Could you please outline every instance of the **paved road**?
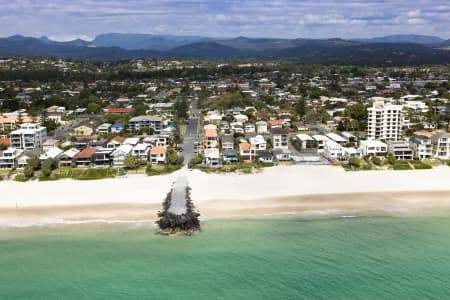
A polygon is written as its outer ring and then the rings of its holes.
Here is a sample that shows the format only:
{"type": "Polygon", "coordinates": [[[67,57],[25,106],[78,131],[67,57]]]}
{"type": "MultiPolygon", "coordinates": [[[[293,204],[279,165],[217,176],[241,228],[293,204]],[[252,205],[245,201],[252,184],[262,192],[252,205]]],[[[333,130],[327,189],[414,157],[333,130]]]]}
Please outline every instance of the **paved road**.
{"type": "Polygon", "coordinates": [[[187,166],[190,160],[197,155],[194,151],[194,143],[200,141],[199,132],[199,124],[200,110],[198,106],[197,100],[193,100],[192,103],[190,113],[190,118],[189,118],[184,137],[182,146],[184,150],[183,153],[184,161],[184,165],[187,166]]]}

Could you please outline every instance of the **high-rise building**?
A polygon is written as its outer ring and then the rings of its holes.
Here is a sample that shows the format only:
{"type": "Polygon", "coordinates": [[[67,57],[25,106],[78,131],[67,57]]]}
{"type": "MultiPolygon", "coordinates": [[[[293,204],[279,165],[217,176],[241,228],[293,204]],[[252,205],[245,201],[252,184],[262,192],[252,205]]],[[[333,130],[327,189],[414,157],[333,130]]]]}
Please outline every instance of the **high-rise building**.
{"type": "Polygon", "coordinates": [[[368,139],[373,140],[392,140],[396,141],[400,139],[402,126],[402,107],[398,105],[385,104],[384,99],[380,98],[375,100],[372,107],[368,109],[368,139]]]}

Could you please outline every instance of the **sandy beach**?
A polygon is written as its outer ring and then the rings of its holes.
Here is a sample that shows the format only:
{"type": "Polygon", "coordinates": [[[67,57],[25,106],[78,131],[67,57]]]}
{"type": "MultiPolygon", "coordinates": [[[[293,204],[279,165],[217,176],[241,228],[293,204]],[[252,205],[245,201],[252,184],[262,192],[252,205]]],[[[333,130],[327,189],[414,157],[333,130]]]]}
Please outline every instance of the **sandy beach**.
{"type": "Polygon", "coordinates": [[[130,175],[125,178],[94,181],[79,181],[67,180],[52,182],[31,182],[23,183],[8,181],[0,182],[1,191],[0,206],[0,226],[25,225],[39,223],[110,221],[153,221],[164,197],[178,177],[187,176],[192,192],[192,198],[204,219],[243,216],[256,216],[295,213],[309,215],[351,215],[357,213],[377,213],[396,214],[421,213],[450,209],[450,167],[440,167],[430,170],[345,172],[342,168],[327,166],[281,166],[265,169],[262,173],[247,175],[229,174],[215,175],[184,169],[169,175],[153,177],[142,175],[130,175]]]}

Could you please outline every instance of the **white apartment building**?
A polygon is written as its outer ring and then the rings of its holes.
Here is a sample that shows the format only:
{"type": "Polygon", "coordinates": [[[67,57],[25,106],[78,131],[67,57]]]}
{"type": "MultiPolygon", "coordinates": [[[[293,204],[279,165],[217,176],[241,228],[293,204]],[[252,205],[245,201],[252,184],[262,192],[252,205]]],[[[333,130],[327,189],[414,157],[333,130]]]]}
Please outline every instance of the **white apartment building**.
{"type": "Polygon", "coordinates": [[[385,104],[384,99],[376,99],[374,102],[372,107],[368,109],[368,139],[373,140],[392,140],[396,141],[400,139],[403,118],[402,113],[402,107],[399,105],[385,104]]]}
{"type": "Polygon", "coordinates": [[[47,131],[46,127],[41,127],[40,124],[34,123],[26,123],[21,125],[20,129],[14,131],[10,133],[11,145],[12,148],[23,149],[34,149],[42,147],[45,142],[47,138],[47,131]]]}
{"type": "Polygon", "coordinates": [[[324,150],[323,152],[323,156],[327,158],[329,160],[343,160],[345,157],[345,152],[343,147],[338,143],[332,140],[330,140],[325,142],[324,150]]]}

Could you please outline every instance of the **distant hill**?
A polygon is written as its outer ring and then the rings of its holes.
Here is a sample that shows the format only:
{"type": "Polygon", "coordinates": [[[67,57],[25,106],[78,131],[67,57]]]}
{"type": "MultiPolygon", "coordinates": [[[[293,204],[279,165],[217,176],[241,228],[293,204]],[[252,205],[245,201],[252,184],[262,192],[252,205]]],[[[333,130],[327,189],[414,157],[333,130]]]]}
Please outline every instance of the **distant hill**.
{"type": "Polygon", "coordinates": [[[216,42],[199,42],[191,44],[178,47],[167,51],[166,55],[174,57],[185,58],[231,58],[242,57],[246,56],[246,53],[235,48],[220,44],[216,42]]]}
{"type": "Polygon", "coordinates": [[[435,44],[439,44],[445,41],[439,37],[435,36],[419,35],[389,35],[391,36],[378,37],[367,39],[355,39],[358,41],[363,41],[371,43],[405,43],[424,44],[428,45],[435,44]]]}
{"type": "MultiPolygon", "coordinates": [[[[442,47],[450,46],[449,41],[444,41],[439,44],[398,43],[388,42],[380,43],[339,39],[282,39],[250,38],[240,37],[232,39],[208,39],[185,44],[165,50],[131,50],[118,47],[100,46],[92,42],[77,40],[66,42],[58,42],[45,38],[33,38],[16,35],[5,38],[0,38],[0,54],[6,55],[62,58],[82,60],[124,60],[142,58],[159,58],[182,59],[196,58],[201,59],[233,59],[237,58],[274,59],[294,59],[305,63],[382,64],[445,64],[450,63],[450,51],[443,50],[442,47]]],[[[186,43],[186,39],[178,42],[186,43]]],[[[177,36],[172,38],[178,40],[177,36]]]]}
{"type": "Polygon", "coordinates": [[[161,35],[141,34],[128,34],[111,33],[107,34],[103,34],[96,37],[91,43],[99,47],[117,47],[129,50],[157,50],[162,51],[197,42],[206,40],[208,39],[203,37],[189,36],[161,35]]]}

